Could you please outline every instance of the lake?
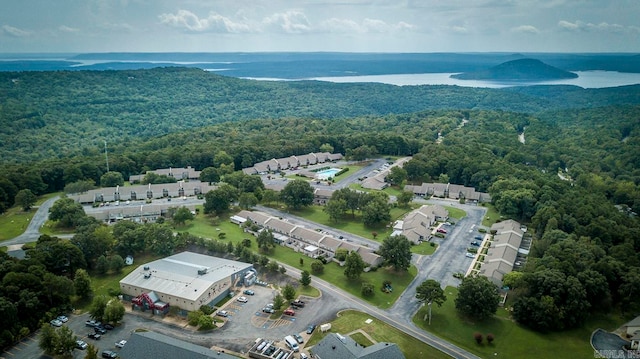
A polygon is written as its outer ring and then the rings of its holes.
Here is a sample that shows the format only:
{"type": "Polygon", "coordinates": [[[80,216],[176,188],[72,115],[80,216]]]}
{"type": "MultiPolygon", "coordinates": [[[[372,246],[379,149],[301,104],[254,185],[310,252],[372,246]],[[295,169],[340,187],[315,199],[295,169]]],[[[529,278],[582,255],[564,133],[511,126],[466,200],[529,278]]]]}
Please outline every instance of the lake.
{"type": "MultiPolygon", "coordinates": [[[[449,77],[454,73],[434,73],[412,74],[376,75],[350,76],[326,77],[318,77],[306,79],[339,83],[371,82],[376,83],[382,83],[400,86],[417,85],[452,85],[466,87],[499,88],[518,86],[541,85],[573,85],[585,88],[600,88],[624,86],[629,85],[640,84],[640,73],[625,73],[610,71],[572,71],[578,75],[578,78],[539,82],[499,82],[472,80],[460,80],[449,77]]],[[[267,78],[250,78],[255,80],[276,81],[293,81],[289,79],[267,78]]],[[[225,74],[222,70],[221,74],[225,74]]]]}

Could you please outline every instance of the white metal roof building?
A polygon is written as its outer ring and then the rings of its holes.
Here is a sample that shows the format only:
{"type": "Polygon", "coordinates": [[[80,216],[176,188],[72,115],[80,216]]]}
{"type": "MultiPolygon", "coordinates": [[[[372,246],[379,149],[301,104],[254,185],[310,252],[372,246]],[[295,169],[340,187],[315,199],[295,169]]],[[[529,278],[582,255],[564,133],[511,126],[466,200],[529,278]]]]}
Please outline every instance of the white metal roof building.
{"type": "Polygon", "coordinates": [[[145,293],[155,292],[161,301],[188,311],[196,310],[202,305],[216,303],[229,293],[230,288],[243,278],[250,271],[254,271],[251,264],[190,252],[183,252],[171,256],[141,265],[120,281],[120,290],[127,300],[145,293]]]}

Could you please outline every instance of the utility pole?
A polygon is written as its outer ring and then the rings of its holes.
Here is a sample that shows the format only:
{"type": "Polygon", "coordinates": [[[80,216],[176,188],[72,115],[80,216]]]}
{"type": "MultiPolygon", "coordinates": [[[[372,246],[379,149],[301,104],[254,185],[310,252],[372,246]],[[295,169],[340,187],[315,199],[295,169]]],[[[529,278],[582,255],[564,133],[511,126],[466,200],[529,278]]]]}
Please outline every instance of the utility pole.
{"type": "Polygon", "coordinates": [[[108,159],[107,144],[106,139],[104,142],[104,147],[106,163],[107,172],[109,172],[109,163],[108,159]]]}

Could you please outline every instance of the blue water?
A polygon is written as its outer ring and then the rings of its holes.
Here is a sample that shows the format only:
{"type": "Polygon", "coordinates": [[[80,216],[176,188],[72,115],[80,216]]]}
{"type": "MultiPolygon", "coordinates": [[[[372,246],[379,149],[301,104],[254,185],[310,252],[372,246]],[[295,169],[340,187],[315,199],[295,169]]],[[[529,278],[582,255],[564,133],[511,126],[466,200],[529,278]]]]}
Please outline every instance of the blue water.
{"type": "Polygon", "coordinates": [[[453,85],[471,87],[502,87],[541,84],[569,84],[587,88],[613,87],[640,83],[640,55],[636,54],[510,53],[100,53],[78,54],[46,54],[0,54],[0,72],[12,71],[109,70],[128,70],[175,66],[198,68],[226,76],[266,80],[307,80],[312,79],[335,82],[376,82],[397,85],[453,85]],[[546,63],[579,74],[578,79],[539,83],[502,83],[449,79],[450,74],[485,69],[509,61],[523,58],[536,58],[546,63]]]}
{"type": "Polygon", "coordinates": [[[331,168],[326,170],[318,171],[316,174],[316,178],[320,180],[326,180],[335,176],[335,174],[339,172],[342,169],[338,168],[331,168]]]}

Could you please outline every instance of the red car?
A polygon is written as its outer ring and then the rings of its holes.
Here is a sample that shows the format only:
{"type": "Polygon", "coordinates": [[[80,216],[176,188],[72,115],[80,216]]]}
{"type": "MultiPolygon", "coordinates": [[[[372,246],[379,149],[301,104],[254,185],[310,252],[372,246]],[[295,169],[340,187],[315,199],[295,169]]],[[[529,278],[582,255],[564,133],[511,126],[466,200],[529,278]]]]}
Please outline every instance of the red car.
{"type": "Polygon", "coordinates": [[[293,316],[295,315],[295,311],[292,309],[287,309],[283,311],[283,313],[284,315],[293,316]]]}
{"type": "Polygon", "coordinates": [[[436,230],[438,231],[437,232],[445,234],[448,232],[444,229],[440,228],[436,230]]]}

